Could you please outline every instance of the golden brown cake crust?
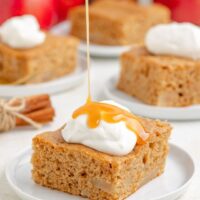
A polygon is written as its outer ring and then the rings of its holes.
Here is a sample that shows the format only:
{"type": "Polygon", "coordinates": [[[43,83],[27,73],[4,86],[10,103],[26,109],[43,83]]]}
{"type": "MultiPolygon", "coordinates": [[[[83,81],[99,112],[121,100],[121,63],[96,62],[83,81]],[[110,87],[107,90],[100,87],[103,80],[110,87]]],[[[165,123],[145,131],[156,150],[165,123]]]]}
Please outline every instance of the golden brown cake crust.
{"type": "MultiPolygon", "coordinates": [[[[168,23],[170,20],[170,13],[168,9],[163,6],[155,4],[151,6],[142,6],[137,4],[132,1],[125,0],[121,1],[109,0],[102,0],[93,3],[90,7],[90,38],[91,42],[100,44],[113,45],[126,45],[134,43],[143,43],[145,34],[148,29],[152,26],[156,24],[163,23],[168,23]]],[[[85,9],[83,5],[74,9],[70,13],[70,18],[72,22],[72,26],[71,31],[72,35],[76,36],[84,41],[86,39],[85,30],[85,9]]]]}
{"type": "Polygon", "coordinates": [[[20,80],[26,79],[21,83],[32,83],[48,81],[64,75],[71,72],[75,69],[77,57],[77,51],[78,41],[75,37],[69,36],[68,37],[64,36],[55,36],[51,34],[47,34],[47,36],[44,43],[40,45],[33,48],[27,49],[15,49],[8,46],[6,44],[0,43],[0,79],[6,82],[18,82],[20,80]]]}
{"type": "Polygon", "coordinates": [[[121,57],[121,70],[120,77],[118,83],[118,88],[126,93],[139,99],[146,103],[161,106],[186,106],[200,103],[200,92],[198,88],[200,88],[200,61],[180,57],[164,55],[162,56],[150,54],[144,47],[136,47],[128,52],[124,53],[121,57]]]}
{"type": "Polygon", "coordinates": [[[151,133],[149,141],[144,145],[137,145],[132,152],[125,156],[113,156],[105,154],[79,144],[69,144],[64,141],[59,131],[44,133],[35,137],[33,140],[33,148],[34,152],[32,158],[33,170],[32,172],[33,180],[37,183],[41,185],[76,195],[80,195],[95,200],[122,200],[134,192],[140,187],[147,182],[163,173],[165,164],[166,157],[168,153],[168,139],[170,135],[171,129],[168,123],[158,121],[154,121],[146,119],[141,119],[141,122],[145,128],[145,130],[151,133]]]}
{"type": "Polygon", "coordinates": [[[1,42],[0,43],[0,49],[4,52],[8,52],[8,53],[21,58],[23,57],[25,59],[26,57],[26,59],[34,57],[36,57],[40,54],[38,53],[43,53],[44,51],[48,51],[50,47],[51,46],[55,45],[55,43],[62,41],[63,43],[67,43],[66,42],[71,45],[74,45],[78,43],[78,39],[72,36],[58,36],[48,33],[46,33],[46,37],[44,43],[41,44],[35,47],[26,49],[22,49],[9,47],[9,46],[1,42]]]}

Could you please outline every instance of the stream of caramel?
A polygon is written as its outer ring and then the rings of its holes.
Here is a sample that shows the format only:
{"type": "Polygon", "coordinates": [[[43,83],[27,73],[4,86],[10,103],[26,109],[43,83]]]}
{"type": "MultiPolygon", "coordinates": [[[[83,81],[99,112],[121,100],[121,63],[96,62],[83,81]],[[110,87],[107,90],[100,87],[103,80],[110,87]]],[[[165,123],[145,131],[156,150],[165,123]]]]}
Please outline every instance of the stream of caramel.
{"type": "Polygon", "coordinates": [[[86,17],[86,44],[87,48],[86,46],[87,50],[86,48],[87,64],[87,71],[88,77],[87,75],[88,83],[88,96],[87,101],[91,101],[92,100],[91,97],[91,91],[90,76],[90,33],[89,28],[90,30],[89,15],[89,0],[85,0],[86,17]]]}
{"type": "Polygon", "coordinates": [[[87,59],[88,83],[88,97],[86,103],[82,106],[76,110],[74,112],[72,116],[74,120],[75,119],[81,115],[87,115],[88,119],[87,120],[88,127],[92,128],[96,128],[99,124],[101,120],[103,120],[109,123],[117,123],[123,121],[128,129],[132,131],[137,137],[137,144],[144,144],[147,137],[148,136],[144,129],[140,123],[136,116],[135,116],[131,113],[116,106],[104,103],[96,102],[92,101],[91,93],[90,72],[90,50],[89,45],[90,47],[89,34],[89,4],[88,0],[85,0],[86,12],[86,27],[87,59]]]}

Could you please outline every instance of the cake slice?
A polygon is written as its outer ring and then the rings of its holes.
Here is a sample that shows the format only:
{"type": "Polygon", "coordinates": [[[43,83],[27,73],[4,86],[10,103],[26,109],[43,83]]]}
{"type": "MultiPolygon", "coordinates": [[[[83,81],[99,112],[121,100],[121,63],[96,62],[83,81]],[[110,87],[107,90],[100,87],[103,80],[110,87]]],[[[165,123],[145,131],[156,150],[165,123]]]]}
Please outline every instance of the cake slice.
{"type": "MultiPolygon", "coordinates": [[[[127,45],[135,43],[143,43],[145,35],[148,29],[153,26],[160,23],[168,23],[170,20],[170,11],[165,7],[160,5],[154,4],[150,6],[142,6],[132,1],[126,0],[121,1],[111,0],[101,0],[93,2],[89,8],[90,26],[90,41],[95,44],[114,45],[127,45]]],[[[70,12],[70,19],[72,24],[71,29],[71,34],[81,39],[82,40],[86,40],[86,35],[85,26],[86,28],[85,19],[85,9],[84,5],[79,7],[75,8],[70,12]]]]}
{"type": "Polygon", "coordinates": [[[128,94],[137,98],[145,103],[160,106],[174,106],[172,107],[186,106],[200,103],[200,61],[182,57],[163,55],[154,55],[150,53],[143,47],[136,47],[130,51],[125,53],[121,57],[121,71],[120,76],[117,87],[121,90],[128,94]]]}
{"type": "Polygon", "coordinates": [[[10,47],[4,43],[0,42],[0,83],[28,84],[32,83],[36,83],[48,81],[65,75],[74,71],[76,67],[77,59],[77,48],[79,43],[77,39],[71,36],[68,37],[64,36],[56,36],[51,34],[47,34],[46,37],[45,42],[40,45],[33,48],[25,49],[17,49],[10,47]]]}
{"type": "Polygon", "coordinates": [[[32,174],[33,179],[37,184],[54,189],[75,195],[79,195],[94,200],[121,200],[127,197],[136,191],[143,185],[164,172],[165,164],[169,148],[168,144],[168,140],[171,130],[170,124],[156,120],[143,119],[139,119],[146,132],[150,133],[150,136],[146,143],[142,145],[137,144],[132,152],[124,156],[112,156],[95,150],[80,144],[74,144],[65,142],[60,131],[49,132],[38,135],[33,139],[32,174]]]}

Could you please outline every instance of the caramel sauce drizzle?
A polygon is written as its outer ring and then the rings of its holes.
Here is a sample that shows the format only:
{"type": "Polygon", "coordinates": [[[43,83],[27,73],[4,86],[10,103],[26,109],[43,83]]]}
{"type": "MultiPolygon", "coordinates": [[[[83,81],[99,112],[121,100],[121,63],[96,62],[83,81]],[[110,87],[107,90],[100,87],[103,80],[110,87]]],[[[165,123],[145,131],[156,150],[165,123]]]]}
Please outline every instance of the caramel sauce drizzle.
{"type": "Polygon", "coordinates": [[[72,116],[73,120],[81,115],[87,115],[87,121],[88,127],[93,128],[97,128],[100,123],[101,120],[104,120],[105,122],[112,123],[124,122],[127,128],[133,132],[133,134],[136,134],[137,138],[137,144],[144,144],[146,139],[147,139],[148,135],[140,123],[136,116],[135,116],[131,113],[116,106],[104,103],[96,102],[92,101],[91,95],[90,80],[90,52],[89,45],[90,47],[89,34],[89,4],[88,0],[85,0],[86,12],[86,27],[87,59],[88,83],[88,97],[86,103],[82,106],[76,110],[74,112],[72,116]]]}
{"type": "Polygon", "coordinates": [[[87,101],[87,103],[79,108],[74,112],[72,116],[74,119],[81,115],[86,115],[88,116],[87,121],[88,127],[93,128],[95,128],[99,126],[101,120],[103,120],[108,123],[113,123],[124,122],[127,128],[137,135],[137,143],[139,144],[143,144],[145,143],[141,136],[145,136],[147,134],[146,133],[142,126],[139,122],[136,116],[135,116],[131,113],[116,106],[104,103],[97,102],[87,101]]]}

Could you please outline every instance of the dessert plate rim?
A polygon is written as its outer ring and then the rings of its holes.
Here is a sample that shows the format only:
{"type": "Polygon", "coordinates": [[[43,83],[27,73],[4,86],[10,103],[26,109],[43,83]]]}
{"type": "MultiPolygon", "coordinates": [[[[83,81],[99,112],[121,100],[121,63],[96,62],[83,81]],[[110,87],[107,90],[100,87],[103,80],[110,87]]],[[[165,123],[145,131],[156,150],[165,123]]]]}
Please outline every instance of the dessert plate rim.
{"type": "MultiPolygon", "coordinates": [[[[123,46],[112,46],[104,45],[92,44],[91,42],[90,47],[90,52],[91,56],[98,57],[105,57],[109,58],[110,57],[117,58],[123,53],[129,50],[133,47],[133,45],[123,46]]],[[[86,53],[86,49],[87,49],[86,43],[82,41],[79,46],[79,51],[86,53]]]]}
{"type": "MultiPolygon", "coordinates": [[[[100,57],[105,57],[109,58],[109,57],[113,58],[117,57],[123,53],[124,52],[130,50],[131,47],[133,47],[133,45],[103,45],[90,43],[90,52],[91,56],[100,57]]],[[[70,31],[71,22],[68,20],[69,21],[62,22],[58,24],[51,29],[51,32],[55,34],[62,35],[68,34],[70,31]]],[[[86,53],[86,48],[87,50],[86,43],[83,41],[81,41],[79,47],[79,51],[83,53],[86,53]]]]}
{"type": "Polygon", "coordinates": [[[62,77],[58,78],[57,79],[41,83],[30,84],[24,85],[0,85],[0,91],[1,97],[10,98],[8,97],[18,96],[16,97],[23,96],[34,95],[42,93],[53,94],[60,93],[64,91],[70,90],[72,88],[77,86],[86,79],[87,72],[86,57],[82,54],[78,53],[78,60],[77,67],[75,71],[69,74],[62,77]]]}
{"type": "Polygon", "coordinates": [[[117,89],[116,86],[118,78],[118,75],[112,75],[107,81],[104,88],[104,93],[105,97],[115,101],[129,108],[133,113],[146,117],[148,117],[156,119],[171,120],[175,120],[179,121],[184,120],[196,120],[200,119],[200,105],[193,105],[185,107],[162,107],[151,105],[146,104],[136,98],[129,95],[117,89]]]}
{"type": "MultiPolygon", "coordinates": [[[[6,178],[10,186],[15,192],[19,197],[25,200],[43,200],[42,198],[38,197],[37,197],[33,194],[29,194],[18,185],[17,182],[15,175],[16,170],[19,166],[18,165],[22,162],[28,165],[27,158],[30,160],[32,149],[31,151],[31,147],[28,147],[23,150],[17,154],[8,162],[6,166],[5,171],[6,178]]],[[[195,163],[193,157],[185,150],[179,146],[173,143],[169,143],[171,151],[170,152],[168,157],[173,157],[172,153],[173,155],[177,154],[181,157],[187,158],[188,164],[187,166],[184,165],[185,169],[185,173],[190,171],[189,175],[188,172],[187,175],[187,180],[185,180],[183,184],[178,188],[174,190],[162,195],[155,198],[151,198],[148,200],[175,200],[176,198],[181,196],[186,190],[189,186],[195,173],[195,163]]],[[[65,197],[65,199],[71,199],[76,200],[84,199],[84,198],[77,196],[75,196],[64,193],[65,197]]],[[[45,188],[41,186],[37,186],[44,189],[45,190],[47,189],[49,193],[54,192],[59,193],[61,192],[53,190],[45,188]]],[[[127,198],[127,200],[131,200],[134,196],[134,194],[127,198]]],[[[24,179],[24,183],[26,182],[24,179]]],[[[147,183],[150,184],[152,183],[147,183]]]]}

